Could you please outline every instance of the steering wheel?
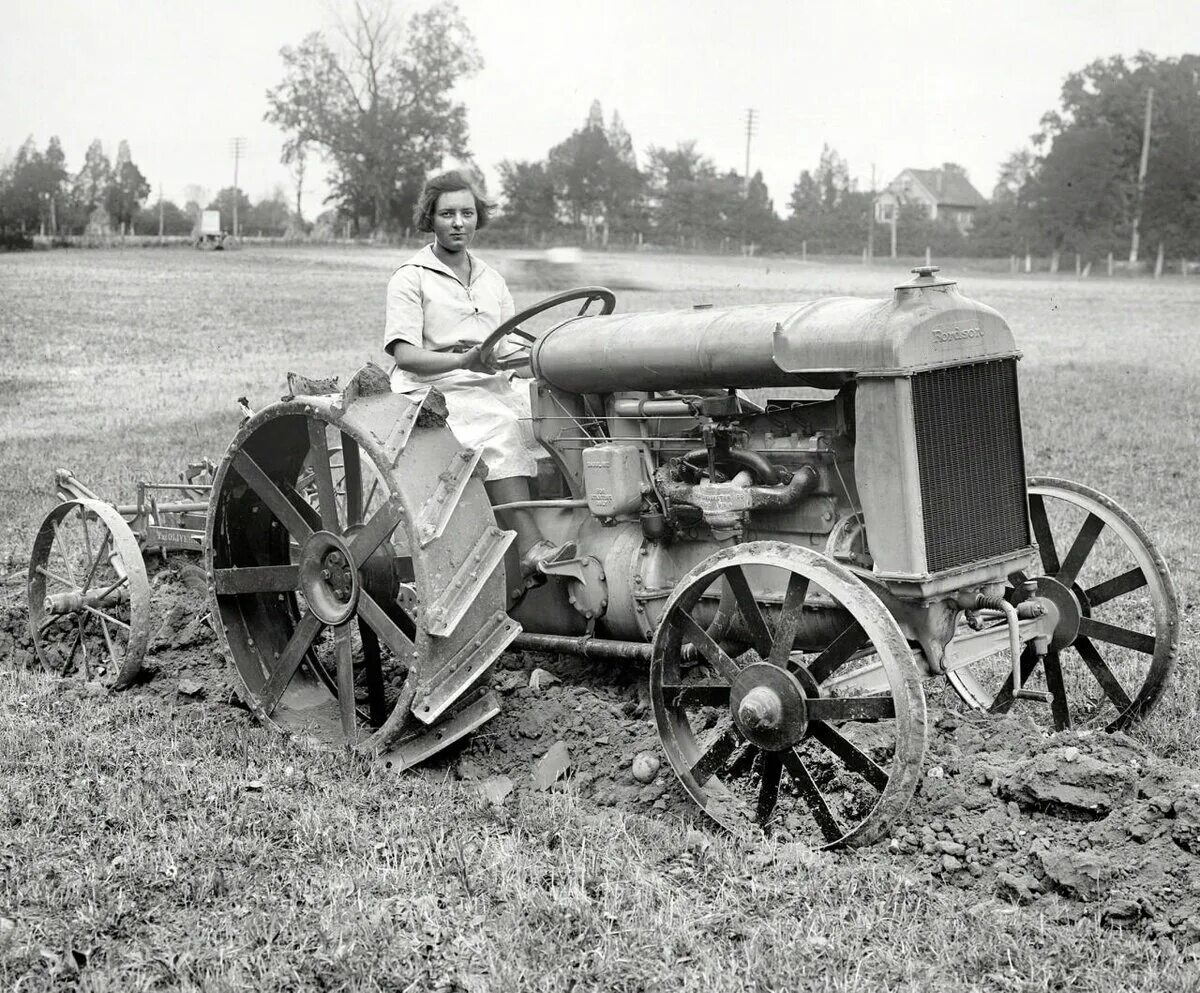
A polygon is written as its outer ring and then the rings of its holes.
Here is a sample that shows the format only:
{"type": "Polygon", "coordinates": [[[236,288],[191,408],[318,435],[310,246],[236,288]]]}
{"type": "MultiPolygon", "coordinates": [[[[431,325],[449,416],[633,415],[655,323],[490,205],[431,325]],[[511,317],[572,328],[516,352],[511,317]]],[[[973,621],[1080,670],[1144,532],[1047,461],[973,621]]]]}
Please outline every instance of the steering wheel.
{"type": "Polygon", "coordinates": [[[518,313],[497,327],[480,345],[480,363],[496,371],[508,371],[529,365],[531,345],[537,340],[535,336],[521,329],[521,323],[562,304],[583,299],[583,304],[577,316],[583,316],[594,301],[601,301],[601,307],[596,317],[611,314],[615,308],[615,296],[608,288],[588,286],[570,289],[551,296],[518,313]],[[511,335],[516,350],[498,359],[495,353],[501,341],[511,335]]]}

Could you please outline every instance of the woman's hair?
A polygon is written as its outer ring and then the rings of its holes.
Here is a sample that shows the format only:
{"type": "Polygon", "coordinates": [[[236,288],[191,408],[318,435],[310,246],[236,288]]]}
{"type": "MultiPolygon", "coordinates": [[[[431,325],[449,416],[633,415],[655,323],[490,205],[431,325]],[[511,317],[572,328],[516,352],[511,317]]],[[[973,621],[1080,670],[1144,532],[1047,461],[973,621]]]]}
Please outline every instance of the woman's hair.
{"type": "Polygon", "coordinates": [[[475,202],[477,219],[476,228],[481,230],[488,224],[494,204],[487,200],[478,183],[465,171],[452,169],[431,177],[425,182],[414,209],[414,219],[418,231],[428,233],[433,231],[433,216],[439,196],[444,193],[466,190],[472,194],[475,202]]]}

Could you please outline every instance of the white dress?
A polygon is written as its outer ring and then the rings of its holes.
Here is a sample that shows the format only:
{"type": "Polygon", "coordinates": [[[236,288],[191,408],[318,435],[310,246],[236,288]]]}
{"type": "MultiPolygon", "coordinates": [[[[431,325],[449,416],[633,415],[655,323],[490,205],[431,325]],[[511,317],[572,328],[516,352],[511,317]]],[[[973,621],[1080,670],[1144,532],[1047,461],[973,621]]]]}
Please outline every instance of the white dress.
{"type": "MultiPolygon", "coordinates": [[[[506,283],[497,271],[471,254],[471,282],[466,286],[434,253],[432,244],[422,249],[395,271],[388,283],[385,334],[385,349],[398,340],[431,350],[446,350],[465,343],[479,344],[515,311],[506,283]]],[[[391,375],[392,390],[403,393],[421,393],[434,385],[446,398],[451,429],[463,445],[480,450],[490,479],[537,476],[537,458],[546,454],[533,436],[528,391],[515,385],[507,373],[489,374],[458,370],[421,377],[394,366],[391,375]]]]}

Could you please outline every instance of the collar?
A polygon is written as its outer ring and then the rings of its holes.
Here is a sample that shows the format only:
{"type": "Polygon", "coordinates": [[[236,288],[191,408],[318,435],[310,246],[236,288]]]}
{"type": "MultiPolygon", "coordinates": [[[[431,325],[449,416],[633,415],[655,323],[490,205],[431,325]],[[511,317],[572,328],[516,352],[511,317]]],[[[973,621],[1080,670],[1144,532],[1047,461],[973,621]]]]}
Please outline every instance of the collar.
{"type": "MultiPolygon", "coordinates": [[[[404,262],[401,267],[412,265],[428,269],[448,276],[460,282],[459,277],[444,263],[437,256],[434,251],[434,243],[429,243],[404,262]]],[[[471,265],[471,276],[470,285],[474,285],[489,267],[477,256],[467,250],[471,265]]]]}

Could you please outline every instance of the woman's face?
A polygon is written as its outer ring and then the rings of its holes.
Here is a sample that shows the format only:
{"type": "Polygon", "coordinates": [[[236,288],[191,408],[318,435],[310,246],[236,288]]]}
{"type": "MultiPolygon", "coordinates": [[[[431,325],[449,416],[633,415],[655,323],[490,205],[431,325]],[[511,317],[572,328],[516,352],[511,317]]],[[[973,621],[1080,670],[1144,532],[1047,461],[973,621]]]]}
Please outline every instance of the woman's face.
{"type": "Polygon", "coordinates": [[[476,206],[473,194],[467,189],[440,194],[436,202],[433,217],[433,229],[438,245],[448,252],[458,252],[467,248],[475,233],[477,222],[476,206]]]}

